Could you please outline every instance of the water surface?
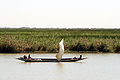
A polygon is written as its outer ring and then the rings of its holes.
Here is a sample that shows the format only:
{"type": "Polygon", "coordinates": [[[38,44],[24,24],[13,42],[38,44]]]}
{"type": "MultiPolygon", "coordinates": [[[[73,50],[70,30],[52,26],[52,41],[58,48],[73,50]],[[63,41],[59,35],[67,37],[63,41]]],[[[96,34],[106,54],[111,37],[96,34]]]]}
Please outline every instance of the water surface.
{"type": "MultiPolygon", "coordinates": [[[[120,54],[83,54],[84,57],[88,57],[88,59],[86,60],[81,61],[77,62],[59,62],[61,63],[53,62],[34,62],[28,63],[14,59],[17,57],[23,56],[23,54],[0,54],[0,80],[79,80],[77,79],[82,80],[119,80],[120,78],[120,54]]],[[[54,54],[31,54],[32,57],[53,57],[56,55],[54,54]]],[[[81,54],[75,53],[73,54],[65,54],[64,57],[71,57],[78,56],[81,54]]]]}

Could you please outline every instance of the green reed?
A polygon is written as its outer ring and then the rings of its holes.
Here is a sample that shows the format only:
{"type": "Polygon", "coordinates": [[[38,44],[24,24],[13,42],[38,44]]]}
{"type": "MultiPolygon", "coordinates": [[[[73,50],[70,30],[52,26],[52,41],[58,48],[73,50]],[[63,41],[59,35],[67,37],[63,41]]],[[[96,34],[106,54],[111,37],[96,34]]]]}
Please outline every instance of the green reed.
{"type": "Polygon", "coordinates": [[[65,52],[74,51],[80,52],[83,51],[84,52],[88,51],[105,52],[119,52],[120,50],[120,30],[118,29],[0,29],[0,52],[2,53],[6,53],[31,52],[39,51],[54,52],[58,52],[59,48],[59,46],[58,44],[62,38],[64,39],[65,51],[65,52]]]}

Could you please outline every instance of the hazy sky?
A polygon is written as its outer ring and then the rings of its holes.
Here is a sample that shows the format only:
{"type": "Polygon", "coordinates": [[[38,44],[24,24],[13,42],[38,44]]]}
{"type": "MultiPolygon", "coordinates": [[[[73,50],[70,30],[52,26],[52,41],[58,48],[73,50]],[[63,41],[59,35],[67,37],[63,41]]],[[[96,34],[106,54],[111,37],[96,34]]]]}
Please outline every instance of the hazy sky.
{"type": "Polygon", "coordinates": [[[62,28],[66,27],[70,27],[89,28],[98,28],[96,27],[103,28],[120,28],[120,0],[0,0],[0,27],[10,26],[15,27],[27,26],[32,27],[62,27],[62,28]]]}

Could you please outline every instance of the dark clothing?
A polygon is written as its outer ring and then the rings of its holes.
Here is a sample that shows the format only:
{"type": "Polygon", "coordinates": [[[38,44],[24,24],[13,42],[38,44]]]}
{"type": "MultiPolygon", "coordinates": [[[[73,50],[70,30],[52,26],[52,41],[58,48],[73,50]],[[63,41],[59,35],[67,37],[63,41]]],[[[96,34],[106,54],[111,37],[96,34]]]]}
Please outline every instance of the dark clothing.
{"type": "Polygon", "coordinates": [[[30,53],[28,56],[28,59],[31,58],[30,53]]]}
{"type": "Polygon", "coordinates": [[[24,59],[27,59],[27,57],[28,56],[24,55],[24,59]]]}
{"type": "Polygon", "coordinates": [[[82,55],[80,55],[80,59],[82,59],[82,55]]]}

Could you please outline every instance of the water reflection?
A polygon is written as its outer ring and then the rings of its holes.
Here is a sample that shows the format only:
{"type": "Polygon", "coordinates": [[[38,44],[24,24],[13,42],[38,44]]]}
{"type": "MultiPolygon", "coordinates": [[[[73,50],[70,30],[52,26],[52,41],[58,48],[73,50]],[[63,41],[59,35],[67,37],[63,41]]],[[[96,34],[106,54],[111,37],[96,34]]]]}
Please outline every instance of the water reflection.
{"type": "Polygon", "coordinates": [[[60,73],[63,73],[64,64],[60,62],[58,62],[57,65],[57,67],[60,73]]]}
{"type": "Polygon", "coordinates": [[[83,61],[79,61],[75,63],[81,63],[82,64],[86,62],[83,61]]]}
{"type": "Polygon", "coordinates": [[[23,62],[19,62],[19,64],[32,64],[32,62],[25,62],[21,61],[23,62]]]}

